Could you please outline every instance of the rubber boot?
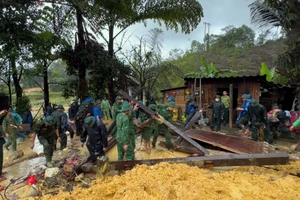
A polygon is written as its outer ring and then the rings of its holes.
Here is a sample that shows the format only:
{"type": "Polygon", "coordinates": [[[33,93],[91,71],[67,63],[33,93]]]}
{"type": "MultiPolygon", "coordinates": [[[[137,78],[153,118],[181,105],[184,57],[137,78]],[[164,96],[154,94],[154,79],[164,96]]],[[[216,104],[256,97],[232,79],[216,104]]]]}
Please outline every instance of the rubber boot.
{"type": "Polygon", "coordinates": [[[52,161],[51,163],[52,157],[49,155],[45,156],[46,158],[46,164],[48,168],[52,168],[53,166],[52,161]]]}

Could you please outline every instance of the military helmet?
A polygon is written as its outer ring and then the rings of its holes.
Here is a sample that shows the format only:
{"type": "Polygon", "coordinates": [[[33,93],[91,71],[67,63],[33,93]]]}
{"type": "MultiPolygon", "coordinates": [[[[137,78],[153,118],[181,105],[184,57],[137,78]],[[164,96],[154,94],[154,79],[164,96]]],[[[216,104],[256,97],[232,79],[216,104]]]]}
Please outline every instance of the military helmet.
{"type": "Polygon", "coordinates": [[[248,99],[249,97],[249,95],[247,94],[243,94],[242,97],[244,99],[248,99]]]}
{"type": "Polygon", "coordinates": [[[94,125],[95,121],[95,120],[94,116],[90,116],[84,119],[84,126],[87,127],[92,127],[94,125]]]}
{"type": "Polygon", "coordinates": [[[176,106],[175,102],[171,101],[173,102],[169,102],[168,104],[168,108],[169,107],[175,108],[176,106]]]}
{"type": "Polygon", "coordinates": [[[116,100],[120,100],[123,99],[119,96],[118,96],[114,99],[116,100]]]}
{"type": "Polygon", "coordinates": [[[188,99],[192,99],[191,95],[186,95],[185,98],[188,99]]]}
{"type": "Polygon", "coordinates": [[[254,99],[252,99],[249,104],[250,106],[255,107],[257,104],[258,106],[258,101],[254,99]]]}
{"type": "Polygon", "coordinates": [[[157,107],[155,104],[151,104],[148,106],[151,110],[156,111],[157,107]]]}
{"type": "Polygon", "coordinates": [[[44,123],[47,125],[50,125],[51,126],[55,124],[56,122],[53,116],[48,116],[44,119],[44,123]]]}
{"type": "Polygon", "coordinates": [[[59,105],[58,104],[57,109],[64,109],[63,105],[59,105]]]}
{"type": "Polygon", "coordinates": [[[122,105],[121,113],[122,112],[127,111],[131,109],[132,108],[128,102],[129,101],[124,101],[122,105]]]}

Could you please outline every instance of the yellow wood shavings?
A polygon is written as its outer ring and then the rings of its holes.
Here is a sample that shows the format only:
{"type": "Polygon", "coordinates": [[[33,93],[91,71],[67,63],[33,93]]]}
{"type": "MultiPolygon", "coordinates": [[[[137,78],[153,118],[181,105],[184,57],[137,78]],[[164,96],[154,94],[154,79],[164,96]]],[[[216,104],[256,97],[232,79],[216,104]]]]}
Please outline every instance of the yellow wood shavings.
{"type": "Polygon", "coordinates": [[[44,200],[71,200],[75,199],[86,200],[131,200],[135,199],[148,200],[196,200],[200,199],[225,200],[240,199],[244,200],[261,199],[265,200],[282,199],[296,200],[300,199],[300,178],[284,174],[284,171],[277,171],[260,167],[240,167],[234,170],[223,172],[213,172],[205,169],[201,169],[183,164],[177,164],[161,163],[154,166],[150,166],[140,165],[120,176],[109,177],[95,180],[88,189],[77,188],[72,194],[61,192],[55,196],[48,195],[40,198],[44,200]]]}

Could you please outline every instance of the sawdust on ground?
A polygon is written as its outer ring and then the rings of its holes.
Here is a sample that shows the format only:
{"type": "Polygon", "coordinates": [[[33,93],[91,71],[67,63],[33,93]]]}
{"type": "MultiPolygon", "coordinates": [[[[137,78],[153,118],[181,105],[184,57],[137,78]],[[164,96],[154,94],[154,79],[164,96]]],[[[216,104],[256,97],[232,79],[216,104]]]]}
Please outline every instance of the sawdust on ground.
{"type": "Polygon", "coordinates": [[[95,180],[88,189],[77,188],[72,194],[64,192],[61,192],[55,196],[47,195],[42,197],[43,200],[71,200],[75,199],[88,200],[115,199],[131,200],[132,199],[154,200],[177,199],[187,200],[202,199],[231,199],[241,199],[245,200],[250,199],[262,199],[266,200],[270,199],[284,199],[295,200],[300,199],[300,178],[286,173],[286,170],[299,171],[300,161],[284,166],[278,166],[275,168],[279,171],[263,167],[239,167],[230,171],[220,172],[215,172],[210,170],[193,167],[183,164],[176,164],[162,163],[152,166],[140,165],[120,176],[107,177],[95,180]]]}

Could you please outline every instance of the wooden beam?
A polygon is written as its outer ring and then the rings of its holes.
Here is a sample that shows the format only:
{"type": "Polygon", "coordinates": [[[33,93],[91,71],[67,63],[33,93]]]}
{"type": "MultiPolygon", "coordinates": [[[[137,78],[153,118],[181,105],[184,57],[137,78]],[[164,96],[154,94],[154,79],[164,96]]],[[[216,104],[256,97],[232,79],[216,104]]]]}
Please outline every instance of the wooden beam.
{"type": "Polygon", "coordinates": [[[229,89],[230,104],[229,109],[229,132],[232,133],[233,123],[232,124],[233,120],[233,84],[230,84],[229,89]]]}
{"type": "Polygon", "coordinates": [[[233,155],[211,156],[190,157],[178,158],[157,159],[147,160],[120,161],[110,162],[111,170],[123,170],[132,169],[136,165],[154,165],[161,162],[176,163],[183,163],[192,166],[196,166],[201,168],[210,167],[233,166],[252,166],[275,165],[283,165],[289,163],[289,157],[286,153],[278,152],[280,153],[258,154],[245,154],[239,155],[235,154],[233,155]]]}

